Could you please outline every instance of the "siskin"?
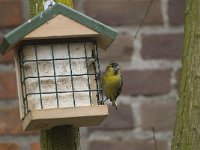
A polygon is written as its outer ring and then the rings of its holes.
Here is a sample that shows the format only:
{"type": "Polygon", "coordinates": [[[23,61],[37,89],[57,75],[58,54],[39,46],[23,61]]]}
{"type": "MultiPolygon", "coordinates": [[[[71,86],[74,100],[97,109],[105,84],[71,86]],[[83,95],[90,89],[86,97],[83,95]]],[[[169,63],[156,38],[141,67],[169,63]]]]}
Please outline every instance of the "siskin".
{"type": "Polygon", "coordinates": [[[120,94],[122,89],[123,83],[119,66],[117,63],[112,63],[108,65],[103,75],[102,80],[102,85],[103,91],[106,97],[106,100],[104,102],[109,99],[110,99],[111,103],[112,101],[112,106],[115,106],[116,110],[117,110],[116,100],[117,98],[120,94]]]}

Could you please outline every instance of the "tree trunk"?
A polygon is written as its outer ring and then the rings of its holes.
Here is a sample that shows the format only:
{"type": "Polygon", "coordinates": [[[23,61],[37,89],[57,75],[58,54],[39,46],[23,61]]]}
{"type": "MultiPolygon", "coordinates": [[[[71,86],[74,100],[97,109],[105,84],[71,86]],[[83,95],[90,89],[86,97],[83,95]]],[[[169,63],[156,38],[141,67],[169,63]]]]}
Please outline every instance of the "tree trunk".
{"type": "Polygon", "coordinates": [[[180,84],[178,108],[175,127],[174,131],[174,135],[172,143],[172,150],[200,150],[200,0],[186,0],[185,15],[184,39],[184,47],[182,59],[182,63],[181,80],[180,84]]]}
{"type": "MultiPolygon", "coordinates": [[[[44,10],[43,7],[43,1],[45,0],[29,0],[30,4],[30,17],[32,17],[38,14],[44,10]]],[[[69,7],[73,8],[73,0],[54,0],[55,2],[59,2],[68,6],[69,7]]]]}
{"type": "MultiPolygon", "coordinates": [[[[52,128],[52,129],[41,131],[40,138],[41,150],[80,150],[80,138],[79,129],[78,127],[74,127],[69,125],[64,125],[66,126],[60,126],[52,128]]],[[[30,0],[30,16],[32,17],[43,11],[43,0],[30,0]]],[[[74,7],[73,6],[72,0],[55,0],[55,2],[60,2],[70,7],[74,7]]]]}

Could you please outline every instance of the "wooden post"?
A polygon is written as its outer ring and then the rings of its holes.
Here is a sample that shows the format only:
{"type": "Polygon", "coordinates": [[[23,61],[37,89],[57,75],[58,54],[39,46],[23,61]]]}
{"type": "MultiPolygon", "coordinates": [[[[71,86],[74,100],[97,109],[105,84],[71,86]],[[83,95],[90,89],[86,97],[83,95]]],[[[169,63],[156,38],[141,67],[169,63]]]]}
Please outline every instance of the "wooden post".
{"type": "MultiPolygon", "coordinates": [[[[64,126],[58,126],[48,130],[44,130],[40,132],[40,138],[41,150],[80,150],[80,138],[79,129],[80,128],[68,125],[66,125],[64,126]]],[[[30,0],[30,16],[32,17],[43,11],[43,0],[30,0]]],[[[59,2],[64,4],[70,7],[73,7],[73,3],[72,0],[55,0],[55,2],[59,2]]]]}
{"type": "Polygon", "coordinates": [[[174,131],[174,135],[172,143],[172,150],[200,150],[200,40],[199,36],[200,32],[200,0],[186,0],[185,10],[184,13],[185,17],[184,36],[184,46],[182,58],[182,65],[181,78],[179,94],[178,109],[176,118],[176,122],[174,131]]]}
{"type": "Polygon", "coordinates": [[[61,126],[55,127],[49,130],[47,130],[41,131],[40,139],[41,149],[42,150],[80,150],[80,141],[79,128],[71,126],[67,126],[61,126]]]}

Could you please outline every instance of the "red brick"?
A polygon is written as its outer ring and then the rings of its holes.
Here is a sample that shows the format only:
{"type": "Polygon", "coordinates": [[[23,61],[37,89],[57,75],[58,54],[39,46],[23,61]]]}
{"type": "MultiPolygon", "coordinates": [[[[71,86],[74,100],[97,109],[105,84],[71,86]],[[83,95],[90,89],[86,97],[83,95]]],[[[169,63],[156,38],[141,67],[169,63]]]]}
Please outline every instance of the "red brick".
{"type": "Polygon", "coordinates": [[[168,59],[172,60],[177,59],[181,59],[181,54],[183,42],[183,35],[181,34],[159,34],[157,35],[145,35],[142,40],[143,47],[142,48],[141,54],[144,59],[168,59]]]}
{"type": "Polygon", "coordinates": [[[14,135],[23,134],[27,135],[26,134],[33,135],[37,135],[40,133],[37,131],[30,131],[26,132],[22,130],[22,121],[20,119],[19,111],[18,107],[0,107],[0,135],[3,134],[1,135],[9,134],[14,135]]]}
{"type": "Polygon", "coordinates": [[[16,80],[16,77],[15,72],[7,72],[3,73],[0,73],[0,99],[13,99],[17,98],[16,80]]]}
{"type": "MultiPolygon", "coordinates": [[[[141,21],[150,2],[150,0],[122,0],[118,1],[114,0],[86,0],[83,5],[84,12],[88,15],[104,23],[111,25],[138,25],[141,21]]],[[[148,15],[145,20],[145,24],[149,24],[156,25],[161,24],[163,23],[162,19],[161,10],[161,5],[159,0],[153,2],[153,4],[150,11],[149,11],[148,15]]]]}
{"type": "Polygon", "coordinates": [[[168,12],[169,14],[169,21],[171,25],[183,25],[184,19],[184,8],[185,0],[169,0],[168,12]]]}
{"type": "Polygon", "coordinates": [[[20,119],[19,111],[18,107],[13,107],[9,106],[11,107],[0,107],[0,135],[10,134],[13,135],[25,134],[25,135],[29,134],[30,135],[37,135],[40,133],[37,131],[31,131],[27,132],[26,130],[26,132],[22,130],[22,121],[20,119]]]}
{"type": "Polygon", "coordinates": [[[80,0],[73,0],[73,5],[74,9],[78,10],[79,12],[80,10],[80,0]]]}
{"type": "Polygon", "coordinates": [[[125,62],[130,62],[131,60],[132,55],[134,51],[133,50],[133,38],[130,34],[123,32],[124,33],[119,33],[119,34],[115,40],[109,48],[105,51],[100,51],[99,56],[100,56],[100,60],[109,62],[113,62],[117,60],[125,62]]]}
{"type": "Polygon", "coordinates": [[[10,27],[18,25],[22,23],[23,22],[22,9],[22,1],[20,0],[0,0],[0,27],[10,27]]]}
{"type": "Polygon", "coordinates": [[[7,63],[5,64],[10,63],[14,63],[14,55],[13,51],[11,51],[9,52],[4,55],[0,55],[0,63],[7,63]]]}
{"type": "Polygon", "coordinates": [[[127,95],[144,95],[148,96],[155,95],[159,95],[168,93],[170,90],[170,70],[146,70],[142,71],[138,70],[134,70],[130,71],[126,71],[122,72],[122,76],[124,81],[122,92],[122,94],[127,95]]]}
{"type": "Polygon", "coordinates": [[[39,143],[32,143],[31,146],[31,150],[41,150],[40,145],[39,143]]]}
{"type": "Polygon", "coordinates": [[[18,144],[8,143],[4,144],[0,144],[0,150],[20,150],[20,148],[18,144]]]}
{"type": "MultiPolygon", "coordinates": [[[[10,63],[14,63],[14,53],[12,49],[11,51],[7,53],[4,55],[0,55],[0,64],[3,63],[7,63],[5,64],[10,63]]],[[[2,36],[0,32],[0,45],[3,39],[3,34],[2,36]]]]}
{"type": "Polygon", "coordinates": [[[2,43],[4,34],[0,32],[0,45],[2,43]]]}
{"type": "Polygon", "coordinates": [[[22,133],[22,124],[20,120],[19,111],[17,107],[0,107],[0,134],[17,134],[22,133]]]}
{"type": "MultiPolygon", "coordinates": [[[[89,146],[89,150],[155,150],[154,144],[152,139],[150,142],[149,140],[139,140],[126,141],[118,140],[111,140],[109,141],[92,141],[89,146]]],[[[168,147],[167,142],[163,141],[157,141],[158,150],[168,150],[168,147]]]]}
{"type": "Polygon", "coordinates": [[[155,101],[144,102],[141,106],[140,108],[141,114],[141,127],[146,130],[150,130],[153,126],[154,127],[156,131],[172,131],[173,129],[175,120],[177,103],[174,99],[174,101],[171,100],[169,101],[155,101]]]}
{"type": "Polygon", "coordinates": [[[114,110],[116,109],[112,106],[109,106],[109,114],[107,118],[106,118],[100,126],[96,127],[89,128],[89,129],[94,130],[94,129],[109,130],[120,130],[133,129],[134,127],[134,123],[132,109],[129,105],[122,104],[118,106],[118,110],[114,110]]]}

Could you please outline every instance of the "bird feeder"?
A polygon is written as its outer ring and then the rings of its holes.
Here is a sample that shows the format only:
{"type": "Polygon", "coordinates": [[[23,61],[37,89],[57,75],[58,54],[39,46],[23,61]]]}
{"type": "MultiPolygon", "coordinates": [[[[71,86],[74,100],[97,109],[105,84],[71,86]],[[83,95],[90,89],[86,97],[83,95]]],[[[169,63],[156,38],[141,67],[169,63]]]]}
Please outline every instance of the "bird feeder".
{"type": "Polygon", "coordinates": [[[100,69],[98,54],[98,48],[106,49],[112,42],[117,35],[116,31],[109,27],[79,12],[61,4],[57,3],[43,12],[29,20],[12,31],[5,36],[0,46],[0,52],[3,54],[7,53],[9,50],[14,49],[14,56],[16,70],[18,94],[19,98],[20,117],[22,120],[24,130],[38,130],[48,129],[52,127],[67,124],[77,126],[91,126],[100,124],[108,114],[108,110],[107,105],[101,105],[100,103],[103,99],[101,84],[100,69]]]}

